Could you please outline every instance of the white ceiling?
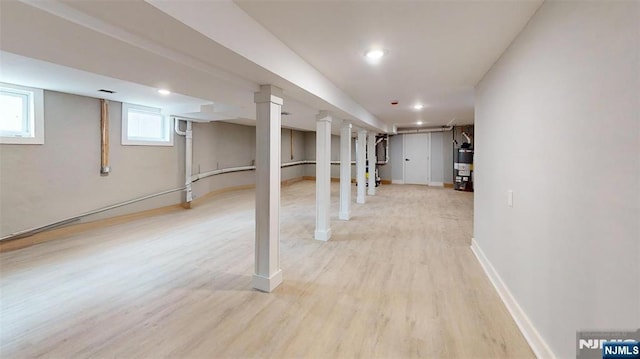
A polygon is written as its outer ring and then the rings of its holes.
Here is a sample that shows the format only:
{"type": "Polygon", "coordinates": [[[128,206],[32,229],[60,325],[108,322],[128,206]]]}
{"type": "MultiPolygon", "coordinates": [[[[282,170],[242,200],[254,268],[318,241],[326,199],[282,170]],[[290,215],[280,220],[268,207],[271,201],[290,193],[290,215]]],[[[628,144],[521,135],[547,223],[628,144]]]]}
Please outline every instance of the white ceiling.
{"type": "MultiPolygon", "coordinates": [[[[243,117],[243,113],[237,106],[177,93],[172,93],[167,96],[158,93],[158,88],[121,80],[69,67],[18,55],[0,50],[0,82],[3,82],[96,98],[160,108],[167,114],[196,120],[203,119],[210,121],[221,121],[251,126],[255,126],[255,118],[249,117],[243,117]],[[203,112],[202,106],[212,107],[214,113],[203,112]],[[108,93],[97,91],[101,89],[112,90],[116,93],[108,93]]],[[[314,118],[316,112],[311,108],[288,97],[283,111],[291,114],[282,116],[283,127],[308,131],[314,129],[301,124],[296,118],[314,118]]]]}
{"type": "MultiPolygon", "coordinates": [[[[199,105],[213,103],[224,109],[229,121],[251,125],[255,120],[253,94],[260,84],[271,83],[285,90],[285,110],[292,116],[283,116],[283,126],[306,130],[315,129],[315,114],[320,110],[332,110],[338,119],[351,119],[356,126],[371,128],[395,124],[406,125],[422,119],[428,127],[446,124],[455,118],[455,124],[471,123],[473,119],[473,87],[522,28],[541,2],[327,2],[323,1],[303,2],[238,2],[239,8],[231,2],[183,2],[179,6],[201,11],[204,16],[195,22],[149,1],[0,1],[0,80],[84,95],[174,109],[174,114],[193,112],[199,105]],[[363,52],[372,45],[382,46],[389,54],[375,67],[364,61],[363,52]],[[155,90],[166,86],[174,93],[169,97],[160,97],[155,90]],[[419,113],[410,108],[417,100],[429,106],[419,113]],[[116,96],[95,93],[100,87],[117,91],[116,96]],[[217,38],[207,33],[198,21],[218,32],[217,38]],[[248,54],[255,47],[260,49],[262,57],[248,54]],[[237,17],[221,26],[227,15],[237,17]],[[400,105],[393,107],[388,103],[399,99],[400,105]],[[214,12],[220,21],[210,20],[214,12]],[[303,77],[307,83],[296,82],[303,77]]],[[[335,134],[341,121],[334,121],[335,134]]]]}
{"type": "Polygon", "coordinates": [[[0,51],[0,61],[3,65],[0,69],[0,79],[4,82],[92,97],[97,97],[112,100],[162,108],[172,114],[191,112],[200,108],[200,105],[210,103],[210,101],[173,93],[167,97],[158,93],[157,88],[141,85],[55,64],[6,52],[0,51]],[[101,89],[116,91],[112,94],[97,91],[101,89]]]}
{"type": "MultiPolygon", "coordinates": [[[[211,42],[196,32],[142,2],[92,2],[73,4],[87,12],[79,12],[63,3],[52,1],[36,3],[48,11],[17,1],[0,1],[0,81],[87,96],[159,107],[174,115],[184,115],[197,111],[199,106],[214,103],[215,107],[227,110],[219,119],[246,125],[255,125],[255,108],[253,102],[253,93],[258,90],[258,84],[270,80],[258,78],[260,72],[237,58],[227,59],[237,66],[239,72],[247,72],[254,81],[238,76],[199,59],[208,58],[214,63],[223,57],[211,42]],[[164,36],[166,42],[183,47],[167,46],[146,35],[150,31],[163,39],[163,33],[159,29],[170,33],[173,37],[164,36]],[[135,24],[134,18],[146,26],[138,26],[134,34],[119,22],[135,24]],[[169,88],[173,93],[165,97],[157,93],[157,88],[169,88]],[[116,94],[107,94],[96,91],[102,88],[114,90],[116,94]],[[101,14],[102,18],[91,17],[93,12],[101,14]],[[111,17],[120,21],[105,22],[111,17]]],[[[283,127],[305,130],[314,130],[317,110],[291,97],[286,97],[283,110],[293,114],[282,118],[283,127]]]]}
{"type": "Polygon", "coordinates": [[[473,123],[474,87],[520,31],[541,4],[543,0],[525,1],[266,1],[235,0],[241,8],[378,118],[390,124],[411,125],[422,119],[429,126],[445,125],[455,118],[455,124],[473,123]],[[389,52],[377,65],[371,65],[365,61],[364,52],[373,46],[389,52]],[[421,111],[414,110],[412,106],[418,102],[428,106],[421,111]],[[400,102],[395,107],[390,104],[394,99],[400,102]]]}

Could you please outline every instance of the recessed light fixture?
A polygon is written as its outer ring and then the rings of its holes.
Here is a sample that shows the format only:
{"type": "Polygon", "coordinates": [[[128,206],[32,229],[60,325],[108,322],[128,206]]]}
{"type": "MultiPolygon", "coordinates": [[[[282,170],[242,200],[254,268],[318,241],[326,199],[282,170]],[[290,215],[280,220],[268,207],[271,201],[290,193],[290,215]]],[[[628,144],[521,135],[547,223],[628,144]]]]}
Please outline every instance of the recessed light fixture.
{"type": "Polygon", "coordinates": [[[417,121],[416,123],[417,125],[421,125],[424,123],[421,121],[417,121]]]}
{"type": "Polygon", "coordinates": [[[380,49],[374,49],[367,51],[365,54],[366,57],[371,60],[378,60],[384,56],[385,55],[385,51],[380,49]]]}
{"type": "Polygon", "coordinates": [[[159,94],[167,96],[165,95],[168,95],[172,93],[169,90],[165,89],[159,89],[158,92],[159,94]]]}
{"type": "Polygon", "coordinates": [[[424,105],[420,104],[417,104],[412,107],[416,110],[420,110],[424,108],[424,105]]]}

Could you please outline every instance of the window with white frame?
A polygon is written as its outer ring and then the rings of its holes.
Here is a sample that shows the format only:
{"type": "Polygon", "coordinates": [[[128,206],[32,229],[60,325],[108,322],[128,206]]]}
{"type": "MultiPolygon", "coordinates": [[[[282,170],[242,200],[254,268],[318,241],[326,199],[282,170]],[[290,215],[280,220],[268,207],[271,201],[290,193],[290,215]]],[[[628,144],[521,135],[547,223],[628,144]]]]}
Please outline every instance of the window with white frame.
{"type": "Polygon", "coordinates": [[[161,109],[157,108],[143,106],[123,103],[122,108],[122,145],[142,145],[173,146],[173,139],[171,121],[170,117],[163,115],[161,109]]]}
{"type": "Polygon", "coordinates": [[[44,107],[43,90],[34,88],[4,83],[0,83],[0,143],[7,144],[44,144],[44,107]]]}

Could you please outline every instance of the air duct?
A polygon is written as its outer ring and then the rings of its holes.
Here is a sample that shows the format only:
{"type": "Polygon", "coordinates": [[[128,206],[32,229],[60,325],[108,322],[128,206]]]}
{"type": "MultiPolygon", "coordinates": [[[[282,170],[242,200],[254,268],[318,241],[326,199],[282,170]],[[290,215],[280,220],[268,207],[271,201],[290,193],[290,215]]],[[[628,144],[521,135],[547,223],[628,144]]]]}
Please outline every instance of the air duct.
{"type": "Polygon", "coordinates": [[[445,127],[431,128],[426,128],[406,129],[398,130],[397,133],[400,134],[407,134],[424,133],[443,132],[447,132],[452,130],[454,126],[443,126],[445,127]]]}

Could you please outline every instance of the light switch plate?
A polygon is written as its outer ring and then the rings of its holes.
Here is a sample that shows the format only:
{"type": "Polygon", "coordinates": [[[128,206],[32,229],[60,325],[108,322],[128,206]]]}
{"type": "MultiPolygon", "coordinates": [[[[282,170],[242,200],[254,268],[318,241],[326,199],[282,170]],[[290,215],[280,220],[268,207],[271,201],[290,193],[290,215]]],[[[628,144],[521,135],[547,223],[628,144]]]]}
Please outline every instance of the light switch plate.
{"type": "Polygon", "coordinates": [[[513,207],[513,190],[508,190],[507,193],[507,204],[509,207],[513,207]]]}

